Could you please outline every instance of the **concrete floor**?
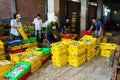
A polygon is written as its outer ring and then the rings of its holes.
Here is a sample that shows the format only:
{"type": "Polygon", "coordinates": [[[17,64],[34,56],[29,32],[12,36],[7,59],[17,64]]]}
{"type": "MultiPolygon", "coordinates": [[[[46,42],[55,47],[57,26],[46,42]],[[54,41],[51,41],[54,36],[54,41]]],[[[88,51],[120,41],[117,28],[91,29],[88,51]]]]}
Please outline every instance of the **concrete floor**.
{"type": "Polygon", "coordinates": [[[39,70],[38,69],[35,73],[30,75],[27,79],[28,80],[108,80],[110,74],[109,71],[109,60],[110,59],[106,58],[100,56],[98,56],[96,57],[90,61],[85,63],[86,64],[84,64],[77,68],[73,67],[68,64],[61,68],[59,68],[53,65],[51,61],[50,59],[46,64],[44,64],[39,70]]]}

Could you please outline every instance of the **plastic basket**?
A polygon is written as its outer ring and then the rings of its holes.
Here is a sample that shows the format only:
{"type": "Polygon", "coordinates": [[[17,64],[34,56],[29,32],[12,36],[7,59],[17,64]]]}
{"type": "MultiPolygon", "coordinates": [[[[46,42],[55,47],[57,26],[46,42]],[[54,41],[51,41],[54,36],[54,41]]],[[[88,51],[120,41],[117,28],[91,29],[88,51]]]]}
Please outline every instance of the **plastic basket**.
{"type": "Polygon", "coordinates": [[[22,44],[22,48],[29,48],[30,47],[30,43],[25,43],[27,44],[22,44]]]}
{"type": "Polygon", "coordinates": [[[11,46],[13,47],[9,46],[10,51],[11,50],[16,50],[21,49],[21,45],[17,45],[19,46],[11,46]]]}
{"type": "Polygon", "coordinates": [[[89,61],[95,57],[95,54],[94,54],[90,56],[87,56],[87,61],[89,61]]]}
{"type": "Polygon", "coordinates": [[[21,35],[23,38],[24,39],[28,39],[28,38],[24,31],[22,27],[19,27],[18,30],[21,35]]]}
{"type": "Polygon", "coordinates": [[[23,43],[27,43],[25,44],[30,43],[30,39],[23,39],[23,43]]]}
{"type": "Polygon", "coordinates": [[[9,79],[12,80],[18,80],[30,70],[30,64],[25,62],[21,62],[17,64],[7,72],[4,76],[9,79]]]}
{"type": "Polygon", "coordinates": [[[30,43],[32,48],[33,45],[34,46],[38,47],[36,46],[38,46],[38,42],[34,42],[30,43]]]}
{"type": "Polygon", "coordinates": [[[36,42],[37,40],[37,38],[35,37],[29,38],[30,40],[30,42],[36,42]]]}
{"type": "Polygon", "coordinates": [[[14,64],[20,63],[18,62],[22,61],[23,58],[27,57],[27,56],[26,52],[20,52],[22,53],[10,54],[11,60],[12,61],[16,63],[14,64]]]}
{"type": "Polygon", "coordinates": [[[42,52],[42,57],[44,57],[50,54],[51,53],[51,49],[49,48],[38,48],[34,51],[38,52],[42,52]]]}
{"type": "Polygon", "coordinates": [[[13,41],[9,41],[5,43],[9,46],[17,46],[22,44],[22,40],[15,40],[13,41]]]}
{"type": "Polygon", "coordinates": [[[78,67],[83,64],[85,63],[86,59],[82,59],[82,60],[70,61],[68,61],[71,66],[78,67]]]}

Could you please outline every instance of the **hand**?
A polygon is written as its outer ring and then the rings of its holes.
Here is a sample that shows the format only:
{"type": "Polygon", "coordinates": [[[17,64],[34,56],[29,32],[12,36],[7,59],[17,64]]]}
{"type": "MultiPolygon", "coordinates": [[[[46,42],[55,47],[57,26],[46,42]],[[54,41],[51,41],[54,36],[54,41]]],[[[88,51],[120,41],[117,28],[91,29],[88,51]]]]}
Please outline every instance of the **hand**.
{"type": "Polygon", "coordinates": [[[98,35],[99,36],[102,34],[99,32],[98,35]]]}
{"type": "Polygon", "coordinates": [[[57,38],[57,37],[54,33],[54,37],[57,38]]]}
{"type": "Polygon", "coordinates": [[[91,30],[88,30],[89,33],[91,30]]]}

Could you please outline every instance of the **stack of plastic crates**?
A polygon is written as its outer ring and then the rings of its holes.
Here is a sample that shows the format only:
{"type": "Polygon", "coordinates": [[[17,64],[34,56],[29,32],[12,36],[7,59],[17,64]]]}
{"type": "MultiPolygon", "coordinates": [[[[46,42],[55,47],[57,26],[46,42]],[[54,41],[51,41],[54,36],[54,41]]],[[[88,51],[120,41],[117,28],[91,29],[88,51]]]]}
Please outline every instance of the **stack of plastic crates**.
{"type": "Polygon", "coordinates": [[[52,46],[51,50],[52,56],[52,60],[53,64],[57,66],[58,67],[62,67],[67,64],[68,60],[68,52],[67,48],[68,50],[67,45],[64,44],[60,42],[55,43],[51,44],[52,46]]]}
{"type": "Polygon", "coordinates": [[[5,60],[6,58],[5,52],[4,49],[4,45],[2,41],[0,41],[0,60],[5,60]]]}
{"type": "Polygon", "coordinates": [[[30,54],[21,61],[25,62],[29,62],[31,65],[31,73],[33,73],[41,67],[42,63],[42,54],[37,54],[33,53],[35,54],[30,54]]]}
{"type": "Polygon", "coordinates": [[[24,49],[23,49],[21,45],[22,45],[22,40],[16,40],[14,41],[10,41],[6,43],[8,47],[8,51],[12,54],[16,53],[23,52],[24,49]]]}
{"type": "Polygon", "coordinates": [[[96,50],[96,38],[94,38],[90,36],[84,36],[79,40],[87,43],[87,61],[92,60],[90,59],[94,58],[96,50]]]}
{"type": "Polygon", "coordinates": [[[19,52],[21,53],[11,54],[10,55],[11,61],[12,61],[16,64],[20,62],[21,60],[22,62],[22,58],[23,60],[26,56],[27,57],[28,54],[25,52],[19,52]]]}
{"type": "Polygon", "coordinates": [[[12,62],[5,60],[1,60],[0,63],[0,80],[2,80],[2,78],[3,78],[5,73],[14,66],[13,62],[12,62]]]}
{"type": "Polygon", "coordinates": [[[114,53],[115,53],[116,48],[117,48],[116,44],[112,43],[101,43],[100,48],[101,46],[101,56],[108,57],[108,58],[114,53]]]}
{"type": "Polygon", "coordinates": [[[68,60],[69,64],[75,67],[78,67],[84,63],[85,63],[86,59],[86,43],[82,42],[77,42],[79,43],[75,43],[69,46],[68,51],[69,57],[68,55],[68,60]]]}
{"type": "Polygon", "coordinates": [[[41,54],[42,52],[42,64],[46,63],[51,57],[51,49],[49,48],[36,48],[35,51],[35,53],[39,54],[40,53],[41,54]]]}
{"type": "Polygon", "coordinates": [[[30,72],[30,65],[31,67],[30,63],[22,62],[20,62],[17,64],[6,73],[4,75],[6,79],[13,80],[21,80],[21,79],[26,73],[30,72]]]}

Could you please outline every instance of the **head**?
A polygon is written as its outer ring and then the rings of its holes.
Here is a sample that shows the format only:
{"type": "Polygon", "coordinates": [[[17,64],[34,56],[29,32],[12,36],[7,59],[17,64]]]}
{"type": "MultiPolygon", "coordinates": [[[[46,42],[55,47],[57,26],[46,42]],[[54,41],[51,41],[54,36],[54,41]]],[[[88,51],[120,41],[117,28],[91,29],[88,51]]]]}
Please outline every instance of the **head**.
{"type": "Polygon", "coordinates": [[[66,19],[66,23],[69,23],[70,20],[68,19],[66,19]]]}
{"type": "Polygon", "coordinates": [[[97,21],[95,17],[93,17],[92,20],[93,23],[96,23],[97,21]]]}
{"type": "Polygon", "coordinates": [[[42,17],[41,16],[40,14],[37,14],[37,18],[38,20],[42,17]]]}
{"type": "Polygon", "coordinates": [[[16,17],[16,21],[19,22],[21,18],[21,14],[17,14],[16,17]]]}

